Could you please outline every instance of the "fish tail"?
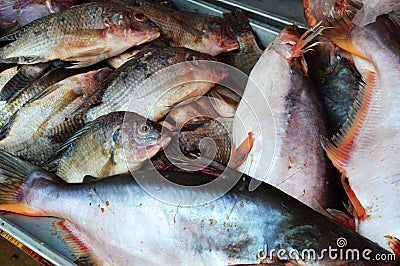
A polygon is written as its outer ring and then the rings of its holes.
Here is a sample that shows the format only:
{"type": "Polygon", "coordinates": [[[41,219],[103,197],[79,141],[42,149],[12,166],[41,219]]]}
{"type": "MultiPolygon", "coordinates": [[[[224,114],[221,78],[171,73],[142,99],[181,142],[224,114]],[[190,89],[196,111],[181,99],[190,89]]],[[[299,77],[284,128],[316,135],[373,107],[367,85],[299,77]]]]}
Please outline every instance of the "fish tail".
{"type": "Polygon", "coordinates": [[[80,265],[88,266],[101,265],[95,258],[92,254],[93,252],[85,245],[82,243],[89,243],[89,241],[84,234],[80,232],[79,228],[78,228],[73,224],[66,220],[64,221],[56,221],[51,224],[57,230],[55,231],[65,233],[58,237],[67,247],[74,255],[77,259],[74,262],[75,264],[80,265]]]}
{"type": "Polygon", "coordinates": [[[43,177],[48,178],[45,171],[34,165],[24,161],[5,152],[0,151],[0,210],[8,211],[30,216],[47,216],[48,214],[43,211],[30,207],[25,201],[25,197],[29,192],[34,180],[43,177]]]}

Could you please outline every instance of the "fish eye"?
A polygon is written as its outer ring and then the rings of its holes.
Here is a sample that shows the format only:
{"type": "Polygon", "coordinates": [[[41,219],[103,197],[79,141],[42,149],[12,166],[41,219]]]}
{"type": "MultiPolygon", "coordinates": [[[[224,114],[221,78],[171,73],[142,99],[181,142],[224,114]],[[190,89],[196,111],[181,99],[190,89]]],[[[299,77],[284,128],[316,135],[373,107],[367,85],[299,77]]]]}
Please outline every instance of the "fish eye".
{"type": "Polygon", "coordinates": [[[208,21],[206,25],[208,29],[209,28],[213,28],[218,26],[218,24],[213,21],[208,21]]]}
{"type": "Polygon", "coordinates": [[[187,61],[195,61],[197,59],[195,55],[192,54],[187,57],[187,61]]]}
{"type": "Polygon", "coordinates": [[[150,126],[146,124],[141,124],[138,129],[139,129],[139,132],[143,134],[147,134],[150,130],[150,126]]]}
{"type": "Polygon", "coordinates": [[[160,5],[165,6],[169,6],[169,2],[167,1],[162,1],[161,0],[160,5]]]}
{"type": "Polygon", "coordinates": [[[145,18],[144,14],[140,13],[136,13],[134,16],[135,20],[139,22],[142,22],[146,20],[146,16],[145,18]]]}

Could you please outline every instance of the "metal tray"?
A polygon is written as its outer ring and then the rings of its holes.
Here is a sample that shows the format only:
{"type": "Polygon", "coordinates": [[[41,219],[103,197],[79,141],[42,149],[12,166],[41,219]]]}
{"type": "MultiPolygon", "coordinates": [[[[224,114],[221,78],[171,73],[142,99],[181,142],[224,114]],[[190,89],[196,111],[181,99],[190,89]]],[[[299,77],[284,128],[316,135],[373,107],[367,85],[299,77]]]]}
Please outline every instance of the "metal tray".
{"type": "MultiPolygon", "coordinates": [[[[206,0],[173,0],[174,5],[178,10],[221,16],[223,12],[227,12],[236,8],[240,8],[245,11],[257,36],[260,40],[260,44],[266,47],[286,25],[295,24],[304,27],[306,26],[303,14],[303,9],[301,0],[206,0]]],[[[51,217],[28,217],[20,215],[8,213],[4,213],[0,215],[0,235],[30,255],[44,265],[64,265],[62,266],[74,265],[74,257],[61,240],[58,239],[51,224],[55,221],[59,221],[59,219],[51,217]]]]}

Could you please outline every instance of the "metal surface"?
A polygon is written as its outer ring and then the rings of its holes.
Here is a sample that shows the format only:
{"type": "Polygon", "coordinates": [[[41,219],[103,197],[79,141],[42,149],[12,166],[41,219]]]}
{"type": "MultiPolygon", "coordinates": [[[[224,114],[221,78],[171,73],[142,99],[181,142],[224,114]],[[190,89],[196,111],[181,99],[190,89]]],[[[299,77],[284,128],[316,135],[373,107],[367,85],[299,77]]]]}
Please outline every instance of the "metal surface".
{"type": "MultiPolygon", "coordinates": [[[[300,0],[224,0],[215,1],[213,0],[208,1],[198,0],[174,0],[173,4],[179,10],[221,16],[223,12],[227,12],[235,8],[240,8],[245,11],[257,36],[260,40],[260,44],[266,47],[284,27],[290,24],[297,24],[301,26],[305,26],[302,6],[300,0]]],[[[29,217],[13,214],[7,214],[5,215],[0,215],[0,231],[4,237],[17,246],[45,265],[62,265],[64,266],[73,265],[74,258],[70,252],[63,243],[57,237],[61,235],[55,232],[52,226],[52,222],[60,220],[50,217],[29,217]]]]}

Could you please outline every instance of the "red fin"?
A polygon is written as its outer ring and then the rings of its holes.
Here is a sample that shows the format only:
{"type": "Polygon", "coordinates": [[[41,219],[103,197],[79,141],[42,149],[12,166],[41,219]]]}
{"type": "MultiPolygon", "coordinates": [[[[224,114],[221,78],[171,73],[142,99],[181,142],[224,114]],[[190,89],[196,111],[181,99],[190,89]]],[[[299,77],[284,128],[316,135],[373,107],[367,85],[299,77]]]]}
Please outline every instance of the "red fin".
{"type": "Polygon", "coordinates": [[[328,209],[325,211],[327,211],[334,221],[335,221],[345,226],[355,232],[356,228],[354,219],[346,214],[339,210],[333,209],[328,209]]]}
{"type": "Polygon", "coordinates": [[[358,219],[358,221],[361,221],[365,219],[366,213],[364,208],[360,202],[352,189],[351,189],[350,185],[346,182],[346,178],[342,175],[341,181],[345,191],[353,208],[353,211],[355,215],[358,219]]]}
{"type": "Polygon", "coordinates": [[[320,35],[324,28],[325,27],[321,26],[321,22],[319,22],[313,27],[309,29],[301,36],[293,47],[291,56],[293,57],[297,57],[302,56],[305,52],[309,51],[313,47],[319,44],[320,43],[316,42],[311,44],[308,44],[315,38],[319,35],[320,35]]]}
{"type": "Polygon", "coordinates": [[[396,256],[396,257],[400,259],[400,240],[395,237],[389,235],[384,237],[387,238],[388,244],[389,246],[393,251],[396,256]]]}
{"type": "Polygon", "coordinates": [[[76,259],[75,263],[79,265],[83,265],[87,266],[92,265],[99,265],[99,263],[92,254],[91,249],[83,243],[89,243],[89,241],[84,235],[80,233],[79,229],[73,224],[68,221],[57,221],[52,224],[55,229],[60,232],[66,233],[58,238],[63,241],[72,254],[76,259]]]}
{"type": "Polygon", "coordinates": [[[321,143],[331,161],[332,161],[334,165],[342,174],[347,175],[344,168],[347,164],[356,138],[365,120],[372,98],[375,86],[375,73],[371,72],[368,75],[368,79],[367,83],[364,87],[360,88],[360,92],[355,101],[349,113],[348,119],[339,133],[333,137],[331,142],[323,136],[321,139],[321,143]]]}
{"type": "Polygon", "coordinates": [[[346,51],[359,57],[369,61],[368,57],[362,52],[355,47],[352,42],[350,33],[354,26],[350,18],[345,14],[341,16],[337,15],[334,19],[328,21],[331,27],[324,31],[324,35],[329,39],[336,45],[346,51]]]}
{"type": "Polygon", "coordinates": [[[236,148],[233,144],[232,149],[232,153],[230,159],[228,163],[228,166],[233,169],[237,169],[240,165],[244,163],[254,144],[254,140],[252,132],[249,132],[247,138],[242,142],[238,148],[236,148]]]}

